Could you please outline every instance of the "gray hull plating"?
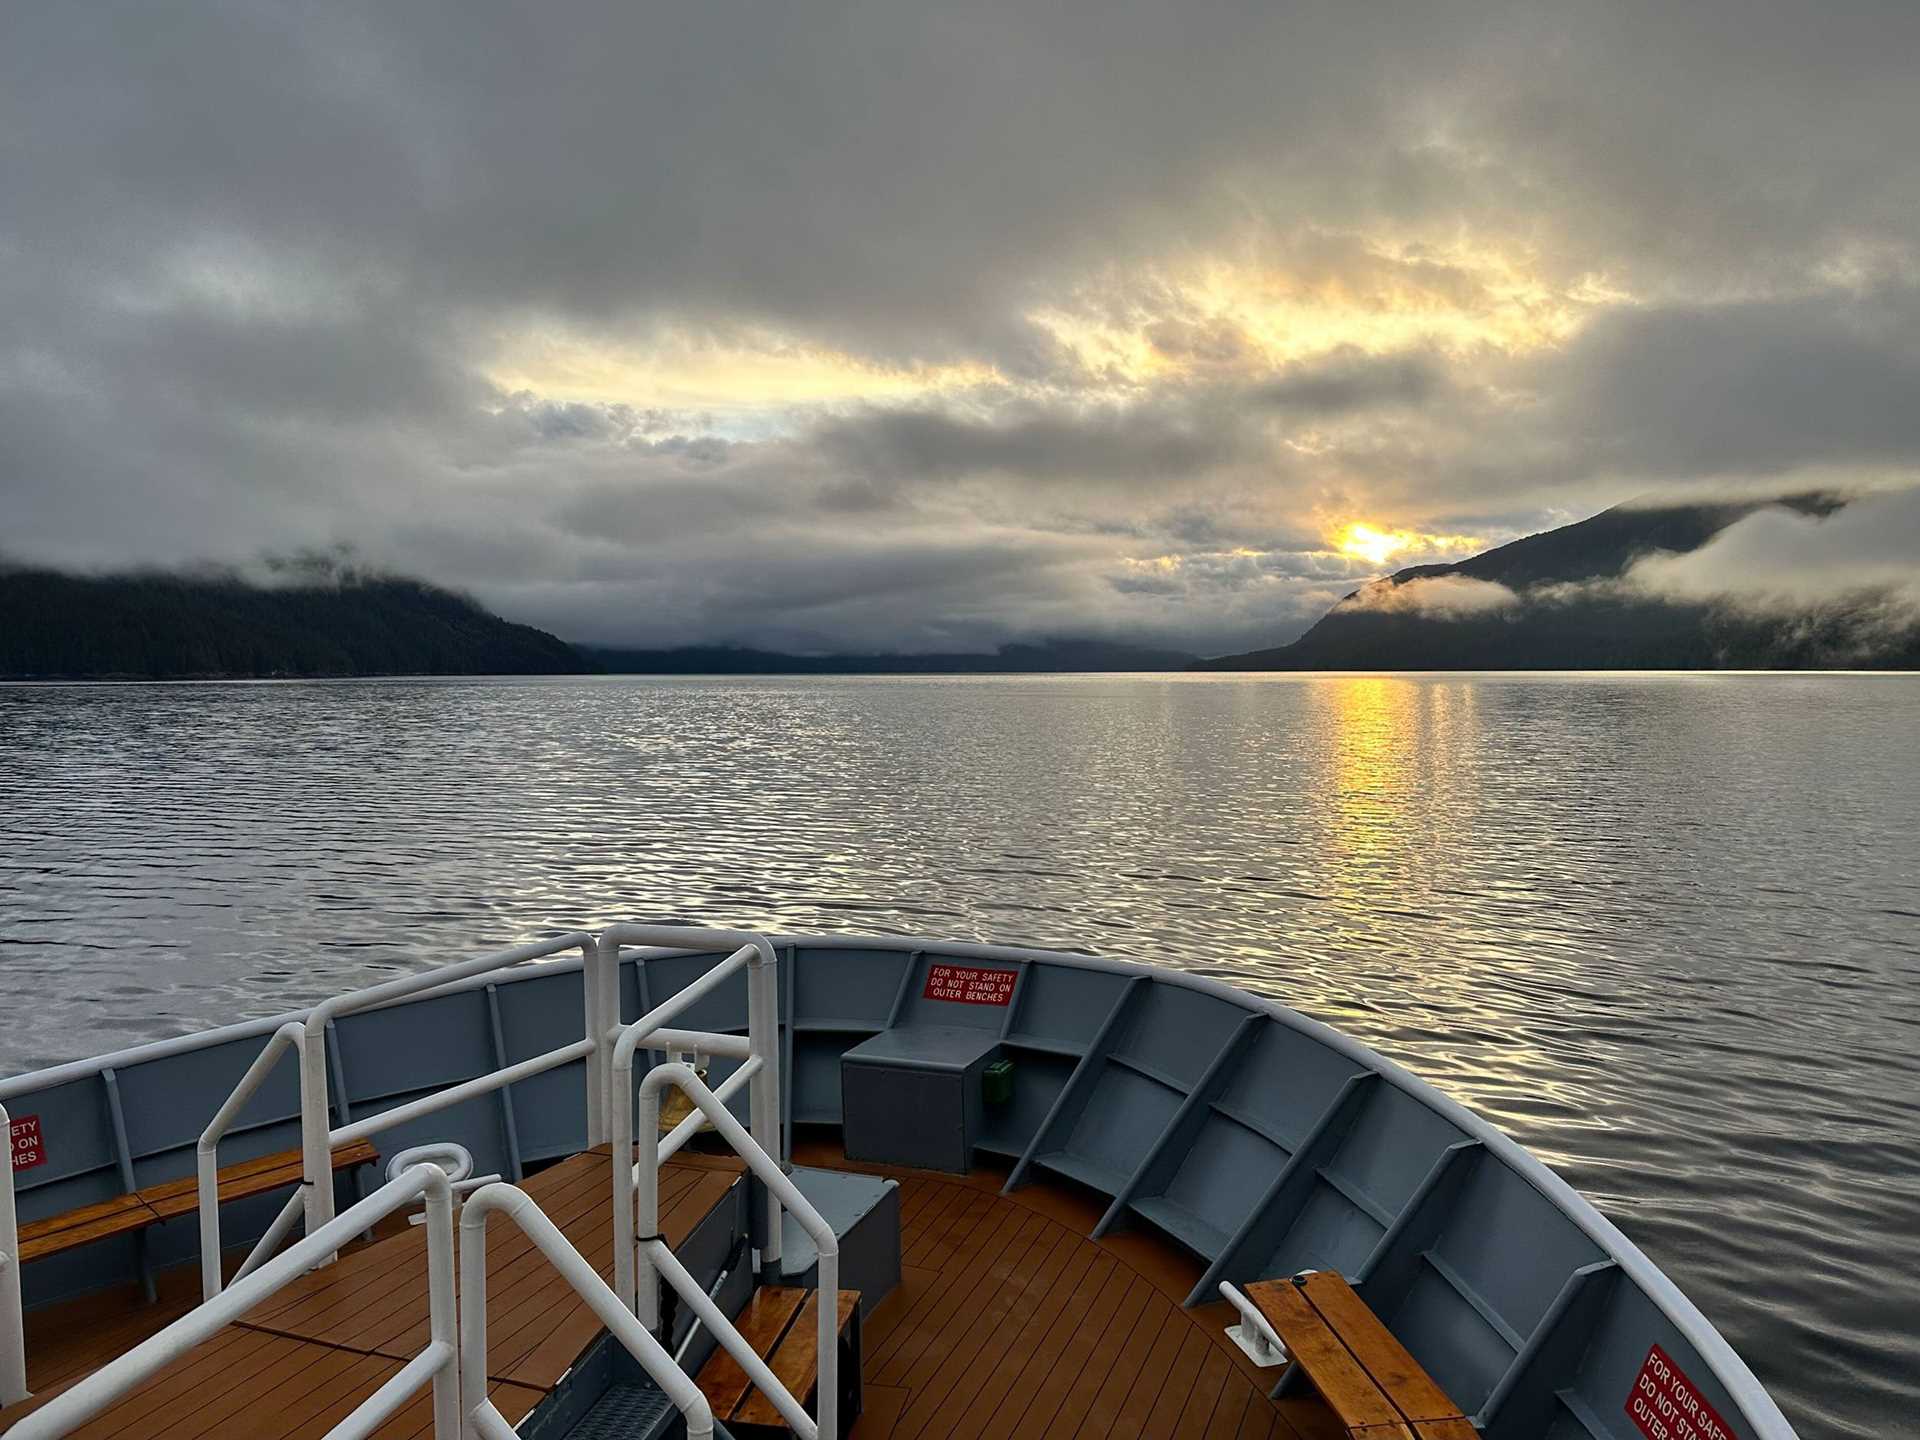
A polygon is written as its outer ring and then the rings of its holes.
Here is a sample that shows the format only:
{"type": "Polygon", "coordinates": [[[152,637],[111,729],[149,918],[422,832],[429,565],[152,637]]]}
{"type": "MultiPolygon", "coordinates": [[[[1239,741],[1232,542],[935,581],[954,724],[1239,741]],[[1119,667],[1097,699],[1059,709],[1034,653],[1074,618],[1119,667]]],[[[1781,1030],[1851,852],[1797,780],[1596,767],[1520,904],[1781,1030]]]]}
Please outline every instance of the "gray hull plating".
{"type": "MultiPolygon", "coordinates": [[[[842,1053],[880,1032],[963,1027],[987,1032],[1014,1066],[1011,1097],[982,1111],[973,1143],[1012,1162],[1011,1186],[1041,1168],[1109,1196],[1104,1226],[1151,1225],[1207,1266],[1193,1301],[1215,1298],[1215,1285],[1322,1268],[1342,1271],[1493,1440],[1638,1440],[1634,1402],[1671,1405],[1671,1385],[1652,1397],[1640,1380],[1653,1346],[1739,1440],[1788,1440],[1794,1433],[1744,1364],[1663,1274],[1573,1190],[1492,1126],[1354,1041],[1276,1004],[1201,976],[1076,955],[920,940],[780,936],[783,1097],[789,1124],[841,1124],[842,1053]]],[[[22,1222],[192,1172],[197,1135],[285,1015],[0,1081],[0,1096],[17,1122],[37,1116],[46,1160],[15,1175],[22,1222]]],[[[336,1124],[363,1117],[579,1039],[583,1029],[580,963],[562,960],[520,967],[340,1020],[329,1033],[336,1124]]],[[[576,1063],[388,1132],[381,1151],[447,1138],[468,1146],[480,1167],[518,1178],[527,1166],[584,1149],[584,1067],[576,1063]]],[[[193,1259],[195,1224],[191,1217],[26,1267],[29,1305],[132,1278],[139,1269],[193,1259]]],[[[298,1083],[290,1063],[260,1091],[221,1149],[222,1163],[298,1146],[298,1083]]],[[[621,966],[622,1015],[633,1019],[698,977],[719,955],[648,952],[647,964],[621,966]]],[[[688,1029],[745,1031],[745,984],[737,976],[682,1017],[688,1029]]],[[[279,1195],[227,1208],[227,1244],[257,1237],[281,1203],[279,1195]]],[[[715,1060],[712,1082],[723,1080],[733,1062],[715,1060]]]]}

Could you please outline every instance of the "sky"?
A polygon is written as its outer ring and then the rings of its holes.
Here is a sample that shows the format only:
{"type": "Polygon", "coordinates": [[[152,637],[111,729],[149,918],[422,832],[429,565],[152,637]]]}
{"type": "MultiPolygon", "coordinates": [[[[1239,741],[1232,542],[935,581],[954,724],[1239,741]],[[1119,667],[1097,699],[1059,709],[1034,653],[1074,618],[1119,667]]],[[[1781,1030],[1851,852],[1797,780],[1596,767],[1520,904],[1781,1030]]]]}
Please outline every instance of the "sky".
{"type": "Polygon", "coordinates": [[[1880,491],[1876,524],[1770,519],[1662,582],[1693,596],[1742,588],[1824,597],[1870,578],[1914,589],[1920,517],[1920,5],[1891,3],[1328,3],[750,3],[153,5],[11,6],[0,42],[0,554],[73,568],[229,563],[323,547],[470,591],[494,609],[582,642],[644,646],[727,643],[793,650],[976,650],[1039,637],[1102,637],[1217,652],[1285,642],[1369,576],[1465,554],[1623,502],[1819,488],[1880,491]]]}

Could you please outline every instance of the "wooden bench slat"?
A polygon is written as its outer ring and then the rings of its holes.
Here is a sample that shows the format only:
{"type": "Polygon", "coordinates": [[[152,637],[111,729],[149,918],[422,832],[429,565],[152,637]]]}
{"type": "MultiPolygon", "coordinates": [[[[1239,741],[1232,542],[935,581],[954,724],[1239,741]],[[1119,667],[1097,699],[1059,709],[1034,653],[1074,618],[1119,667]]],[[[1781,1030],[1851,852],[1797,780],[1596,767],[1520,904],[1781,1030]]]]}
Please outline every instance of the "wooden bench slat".
{"type": "Polygon", "coordinates": [[[1283,1341],[1290,1354],[1300,1364],[1342,1424],[1350,1430],[1370,1429],[1368,1440],[1414,1440],[1399,1411],[1291,1280],[1254,1282],[1244,1290],[1283,1341]]]}
{"type": "MultiPolygon", "coordinates": [[[[25,1263],[112,1236],[134,1232],[198,1209],[197,1178],[190,1175],[19,1226],[20,1260],[25,1263]]],[[[300,1183],[304,1175],[301,1153],[294,1149],[241,1162],[218,1171],[219,1198],[223,1203],[300,1183]]],[[[377,1161],[379,1154],[371,1142],[361,1140],[334,1150],[331,1163],[335,1170],[377,1161]]]]}
{"type": "MultiPolygon", "coordinates": [[[[807,1291],[790,1287],[760,1287],[733,1323],[756,1354],[765,1359],[785,1333],[803,1304],[807,1291]]],[[[728,1418],[751,1387],[746,1374],[735,1359],[723,1349],[715,1352],[701,1369],[697,1382],[717,1417],[728,1418]]]]}
{"type": "Polygon", "coordinates": [[[68,1229],[78,1228],[130,1212],[142,1212],[148,1208],[137,1195],[123,1194],[35,1221],[20,1223],[17,1234],[23,1239],[56,1234],[68,1229]]]}
{"type": "Polygon", "coordinates": [[[37,1221],[21,1224],[17,1231],[21,1263],[25,1263],[97,1240],[144,1229],[157,1222],[159,1217],[136,1195],[122,1195],[37,1221]]]}
{"type": "MultiPolygon", "coordinates": [[[[817,1384],[819,1301],[818,1291],[808,1291],[806,1301],[774,1351],[768,1365],[778,1379],[805,1407],[817,1384]]],[[[749,1388],[741,1404],[726,1418],[752,1424],[777,1425],[785,1423],[771,1401],[757,1389],[749,1388]]],[[[859,1302],[859,1292],[843,1289],[838,1292],[836,1334],[844,1333],[859,1302]]]]}
{"type": "MultiPolygon", "coordinates": [[[[243,1198],[280,1185],[299,1183],[305,1173],[297,1156],[290,1165],[284,1161],[271,1169],[254,1168],[248,1175],[237,1180],[230,1177],[224,1169],[219,1172],[219,1190],[221,1200],[243,1198]],[[254,1183],[265,1177],[265,1183],[254,1183]]],[[[168,1218],[198,1209],[198,1177],[189,1176],[143,1188],[136,1194],[160,1216],[168,1218]]]]}
{"type": "Polygon", "coordinates": [[[1479,1440],[1480,1433],[1467,1418],[1463,1417],[1417,1422],[1414,1427],[1419,1440],[1479,1440]]]}
{"type": "MultiPolygon", "coordinates": [[[[223,1203],[300,1183],[305,1174],[300,1151],[292,1150],[259,1157],[219,1169],[219,1196],[223,1203]]],[[[192,1212],[198,1207],[197,1178],[184,1177],[141,1189],[138,1194],[163,1220],[192,1212]]],[[[370,1141],[360,1140],[333,1150],[331,1157],[332,1169],[339,1170],[377,1161],[379,1154],[370,1141]]]]}
{"type": "Polygon", "coordinates": [[[1327,1324],[1404,1417],[1413,1422],[1464,1419],[1461,1409],[1433,1380],[1341,1275],[1330,1270],[1314,1273],[1299,1287],[1327,1324]]]}

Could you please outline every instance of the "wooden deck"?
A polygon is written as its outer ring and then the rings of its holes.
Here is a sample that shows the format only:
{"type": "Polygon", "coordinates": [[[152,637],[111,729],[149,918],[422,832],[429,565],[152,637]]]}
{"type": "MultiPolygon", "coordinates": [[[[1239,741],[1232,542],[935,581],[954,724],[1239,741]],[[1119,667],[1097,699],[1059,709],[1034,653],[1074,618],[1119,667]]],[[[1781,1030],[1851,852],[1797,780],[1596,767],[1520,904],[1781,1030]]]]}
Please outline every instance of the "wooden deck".
{"type": "Polygon", "coordinates": [[[836,1138],[795,1144],[795,1163],[892,1176],[901,1182],[903,1284],[865,1322],[865,1413],[852,1433],[856,1440],[934,1440],[934,1436],[1023,1440],[1153,1436],[1163,1440],[1325,1440],[1345,1434],[1317,1396],[1308,1393],[1273,1402],[1267,1396],[1280,1372],[1256,1367],[1224,1334],[1237,1318],[1225,1301],[1188,1310],[1181,1304],[1201,1276],[1200,1263],[1152,1233],[1115,1232],[1097,1241],[1088,1238],[1108,1202],[1043,1179],[1003,1197],[1004,1170],[979,1170],[965,1177],[847,1161],[836,1138]]]}
{"type": "MultiPolygon", "coordinates": [[[[1157,1437],[1161,1440],[1337,1440],[1345,1432],[1315,1394],[1268,1399],[1277,1371],[1256,1368],[1224,1335],[1235,1317],[1225,1302],[1183,1309],[1202,1267],[1182,1250],[1148,1231],[1089,1238],[1106,1201],[1044,1178],[1002,1197],[1003,1171],[981,1170],[965,1177],[848,1162],[834,1137],[797,1143],[796,1163],[892,1176],[901,1182],[903,1284],[864,1322],[864,1412],[851,1434],[858,1440],[1157,1437]]],[[[424,1232],[415,1227],[344,1253],[335,1265],[303,1277],[76,1433],[90,1440],[131,1433],[166,1440],[284,1440],[321,1436],[427,1343],[424,1232]]],[[[527,1415],[598,1333],[598,1323],[511,1224],[489,1227],[489,1323],[491,1397],[512,1424],[527,1415]]],[[[29,1378],[37,1397],[3,1418],[9,1422],[192,1306],[191,1275],[166,1276],[158,1305],[104,1296],[28,1317],[29,1378]]],[[[566,1160],[524,1186],[605,1277],[611,1273],[610,1191],[605,1148],[566,1160]]],[[[661,1175],[662,1230],[678,1245],[742,1170],[738,1161],[682,1152],[661,1175]]],[[[384,1440],[431,1436],[431,1399],[425,1391],[377,1434],[384,1440]]]]}
{"type": "MultiPolygon", "coordinates": [[[[412,1226],[344,1253],[336,1263],[300,1278],[179,1360],[74,1434],[92,1440],[136,1434],[158,1440],[301,1440],[322,1435],[428,1344],[425,1231],[412,1226]]],[[[528,1414],[600,1331],[597,1319],[512,1223],[497,1221],[488,1227],[488,1313],[490,1396],[511,1424],[528,1414]]],[[[28,1317],[29,1383],[35,1398],[3,1415],[6,1426],[188,1309],[197,1297],[174,1281],[158,1305],[105,1314],[97,1302],[28,1317]]],[[[603,1277],[611,1278],[611,1184],[605,1147],[559,1163],[523,1185],[603,1277]]],[[[661,1231],[677,1246],[717,1204],[745,1167],[736,1159],[683,1154],[665,1166],[660,1181],[661,1231]]],[[[426,1389],[377,1433],[381,1440],[424,1440],[431,1435],[431,1397],[426,1389]]]]}

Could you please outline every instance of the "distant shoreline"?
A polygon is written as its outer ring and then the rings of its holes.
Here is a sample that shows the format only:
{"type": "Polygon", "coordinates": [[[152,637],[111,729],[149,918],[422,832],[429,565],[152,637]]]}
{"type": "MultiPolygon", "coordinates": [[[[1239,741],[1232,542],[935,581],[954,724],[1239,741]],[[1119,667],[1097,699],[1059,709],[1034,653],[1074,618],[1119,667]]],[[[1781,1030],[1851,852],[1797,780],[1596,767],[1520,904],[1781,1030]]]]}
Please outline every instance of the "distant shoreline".
{"type": "Polygon", "coordinates": [[[965,679],[970,678],[1044,678],[1256,679],[1587,676],[1604,677],[1920,677],[1920,668],[1559,667],[1459,667],[1453,668],[1236,670],[1195,668],[1184,670],[876,670],[604,672],[402,672],[373,674],[141,676],[124,675],[0,676],[0,687],[254,685],[486,680],[536,681],[581,679],[615,681],[626,679],[681,680],[885,678],[965,679]]]}

